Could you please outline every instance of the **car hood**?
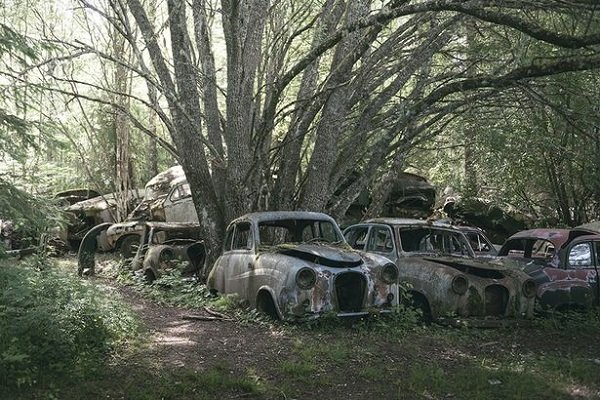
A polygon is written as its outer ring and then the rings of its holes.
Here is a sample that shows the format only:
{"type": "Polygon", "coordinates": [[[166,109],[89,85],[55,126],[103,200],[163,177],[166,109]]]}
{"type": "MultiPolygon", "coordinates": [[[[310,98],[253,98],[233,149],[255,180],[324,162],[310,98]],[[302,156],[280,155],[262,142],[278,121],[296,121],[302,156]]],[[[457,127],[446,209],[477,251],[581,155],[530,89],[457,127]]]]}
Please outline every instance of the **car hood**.
{"type": "Polygon", "coordinates": [[[441,256],[443,257],[429,257],[425,256],[419,257],[411,257],[400,258],[399,263],[401,266],[405,260],[411,260],[411,264],[425,265],[429,267],[448,268],[465,274],[478,276],[484,278],[501,279],[508,275],[512,275],[511,273],[512,269],[504,265],[491,263],[480,260],[457,257],[441,256]]]}
{"type": "Polygon", "coordinates": [[[277,246],[276,252],[304,260],[313,263],[331,267],[349,268],[359,266],[363,264],[363,260],[359,253],[354,251],[329,245],[315,244],[301,244],[297,245],[285,245],[277,246]]]}

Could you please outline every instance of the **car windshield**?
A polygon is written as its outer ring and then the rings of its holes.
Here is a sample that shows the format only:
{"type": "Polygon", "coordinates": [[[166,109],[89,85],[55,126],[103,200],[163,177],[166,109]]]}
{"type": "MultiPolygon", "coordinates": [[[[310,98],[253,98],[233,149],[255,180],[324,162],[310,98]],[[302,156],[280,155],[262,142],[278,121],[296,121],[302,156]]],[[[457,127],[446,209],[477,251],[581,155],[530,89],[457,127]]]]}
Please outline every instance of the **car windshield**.
{"type": "Polygon", "coordinates": [[[316,243],[320,242],[340,244],[344,241],[335,225],[329,221],[317,220],[290,219],[286,220],[264,221],[259,223],[259,228],[260,244],[266,246],[276,246],[288,243],[316,243]]]}
{"type": "Polygon", "coordinates": [[[508,240],[502,248],[499,256],[507,256],[513,258],[522,258],[537,261],[541,261],[546,262],[552,259],[555,253],[555,248],[553,243],[545,239],[531,238],[526,238],[524,239],[519,238],[508,240]]]}
{"type": "Polygon", "coordinates": [[[438,254],[461,255],[470,256],[469,245],[464,236],[459,232],[443,229],[439,229],[431,227],[407,227],[405,228],[400,228],[400,238],[403,251],[408,253],[431,254],[438,254]]]}

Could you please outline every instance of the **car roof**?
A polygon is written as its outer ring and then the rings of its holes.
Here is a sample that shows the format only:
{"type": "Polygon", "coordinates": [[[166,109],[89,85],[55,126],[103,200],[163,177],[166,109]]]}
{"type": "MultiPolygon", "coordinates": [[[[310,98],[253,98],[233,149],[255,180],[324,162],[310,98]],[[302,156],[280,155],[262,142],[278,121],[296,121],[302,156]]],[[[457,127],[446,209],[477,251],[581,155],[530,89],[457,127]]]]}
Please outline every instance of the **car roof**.
{"type": "Polygon", "coordinates": [[[593,240],[596,241],[600,241],[600,234],[590,234],[588,235],[584,235],[576,237],[572,242],[574,243],[577,242],[581,242],[593,240]]]}
{"type": "Polygon", "coordinates": [[[246,214],[233,220],[232,223],[235,223],[243,221],[248,221],[256,223],[267,221],[288,220],[292,219],[309,220],[318,220],[331,222],[337,225],[334,219],[328,215],[320,212],[296,211],[270,211],[266,212],[258,212],[246,214]]]}
{"type": "Polygon", "coordinates": [[[392,225],[415,226],[426,226],[455,229],[459,228],[444,220],[427,220],[407,218],[397,218],[385,217],[383,218],[375,218],[367,220],[363,223],[374,223],[392,225]]]}
{"type": "Polygon", "coordinates": [[[507,242],[516,239],[527,239],[546,240],[550,242],[557,248],[561,247],[569,240],[571,229],[558,229],[542,228],[538,228],[519,232],[511,236],[507,240],[507,242]]]}

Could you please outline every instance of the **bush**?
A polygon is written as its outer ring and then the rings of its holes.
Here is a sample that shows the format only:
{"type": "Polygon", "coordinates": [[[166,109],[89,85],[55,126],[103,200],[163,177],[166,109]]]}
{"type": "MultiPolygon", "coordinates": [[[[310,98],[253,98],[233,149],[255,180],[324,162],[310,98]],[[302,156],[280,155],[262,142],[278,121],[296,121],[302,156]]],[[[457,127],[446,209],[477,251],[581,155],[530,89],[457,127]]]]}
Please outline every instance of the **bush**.
{"type": "Polygon", "coordinates": [[[108,354],[118,345],[139,332],[139,323],[125,306],[108,293],[74,276],[66,275],[52,268],[38,269],[29,264],[9,265],[7,260],[0,262],[0,386],[11,387],[50,382],[58,377],[83,378],[100,366],[108,354]]]}

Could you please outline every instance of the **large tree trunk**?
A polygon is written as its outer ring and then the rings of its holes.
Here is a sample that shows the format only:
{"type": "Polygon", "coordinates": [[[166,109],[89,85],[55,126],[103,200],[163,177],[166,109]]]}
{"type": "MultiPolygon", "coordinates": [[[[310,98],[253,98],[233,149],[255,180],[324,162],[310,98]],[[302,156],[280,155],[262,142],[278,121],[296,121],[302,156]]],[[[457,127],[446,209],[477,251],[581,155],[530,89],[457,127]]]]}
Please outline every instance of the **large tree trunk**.
{"type": "MultiPolygon", "coordinates": [[[[130,196],[130,192],[132,185],[130,163],[130,132],[129,119],[127,113],[129,106],[129,101],[127,95],[129,86],[128,83],[128,77],[129,69],[122,64],[115,64],[113,76],[114,81],[113,84],[116,92],[114,102],[115,106],[113,110],[113,123],[115,135],[115,177],[117,208],[115,217],[117,221],[124,221],[129,212],[130,196]]],[[[115,29],[112,36],[114,56],[122,60],[126,60],[125,42],[125,38],[119,34],[115,29]]]]}

